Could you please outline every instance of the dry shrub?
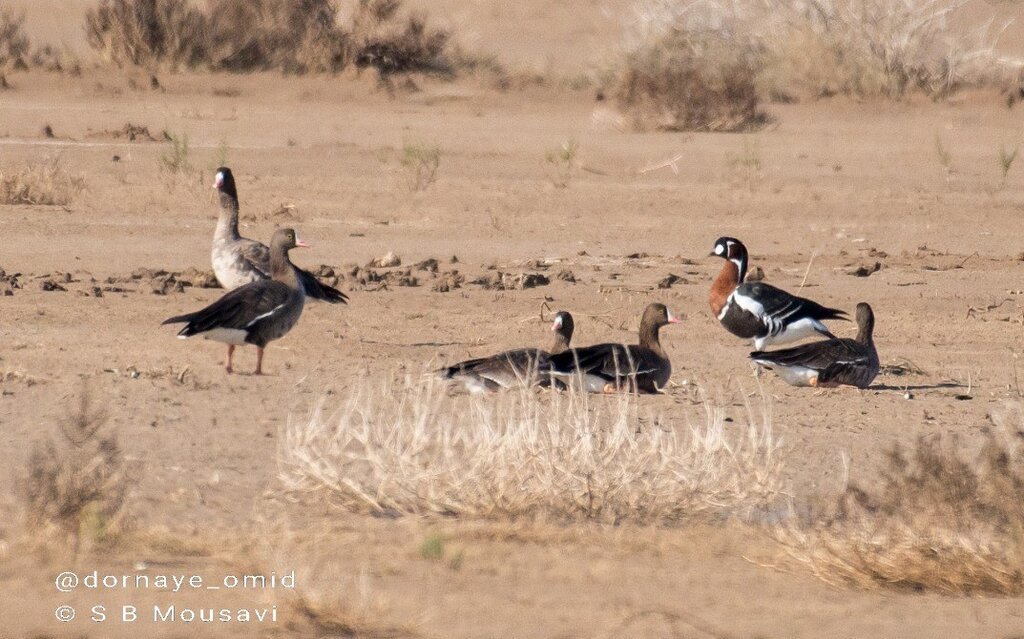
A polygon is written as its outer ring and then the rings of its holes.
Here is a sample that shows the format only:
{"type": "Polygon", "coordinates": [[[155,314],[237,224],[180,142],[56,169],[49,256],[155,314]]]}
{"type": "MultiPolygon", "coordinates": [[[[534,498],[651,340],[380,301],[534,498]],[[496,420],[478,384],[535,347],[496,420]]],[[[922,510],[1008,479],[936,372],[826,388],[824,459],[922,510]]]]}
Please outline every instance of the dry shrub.
{"type": "Polygon", "coordinates": [[[67,205],[84,189],[85,181],[83,176],[72,174],[64,169],[58,156],[33,162],[15,170],[0,170],[0,204],[15,205],[67,205]]]}
{"type": "Polygon", "coordinates": [[[836,94],[898,98],[914,90],[935,98],[945,97],[964,87],[1003,83],[1015,65],[998,57],[994,47],[1005,26],[994,28],[990,19],[972,30],[954,26],[950,20],[962,9],[976,6],[980,15],[993,15],[993,9],[981,0],[813,0],[771,0],[772,15],[757,17],[762,26],[759,36],[764,43],[767,59],[763,81],[774,93],[814,97],[836,94]]]}
{"type": "Polygon", "coordinates": [[[88,44],[105,59],[119,66],[135,65],[150,68],[160,66],[172,69],[192,68],[203,65],[209,58],[207,46],[207,17],[187,0],[102,0],[98,6],[87,11],[85,28],[88,44]]]}
{"type": "Polygon", "coordinates": [[[82,64],[78,55],[67,46],[58,48],[47,44],[34,50],[30,58],[31,67],[50,72],[67,73],[77,76],[82,74],[82,64]]]}
{"type": "Polygon", "coordinates": [[[854,584],[859,586],[932,591],[949,594],[974,594],[991,593],[1018,595],[1024,592],[1024,457],[1019,430],[1004,439],[989,430],[982,451],[973,459],[964,458],[955,440],[945,441],[936,437],[921,437],[910,453],[896,448],[889,453],[881,484],[876,491],[851,485],[840,497],[831,516],[820,523],[808,526],[790,525],[780,533],[780,540],[821,578],[829,582],[854,584]]]}
{"type": "Polygon", "coordinates": [[[336,72],[345,66],[349,56],[345,35],[337,24],[337,7],[330,0],[213,0],[210,5],[210,17],[213,66],[236,72],[277,69],[290,73],[336,72]]]}
{"type": "Polygon", "coordinates": [[[340,16],[337,3],[332,0],[209,0],[206,11],[194,7],[189,0],[104,0],[99,8],[88,11],[86,28],[90,45],[111,62],[149,67],[196,68],[242,72],[277,70],[287,73],[335,73],[352,65],[375,68],[383,75],[399,72],[451,72],[445,53],[448,37],[446,32],[427,28],[424,18],[414,15],[403,19],[399,14],[401,0],[357,0],[348,16],[340,16]]]}
{"type": "Polygon", "coordinates": [[[446,396],[442,383],[406,381],[356,389],[337,413],[327,418],[320,409],[307,419],[289,420],[279,454],[280,476],[290,490],[322,492],[337,505],[354,512],[433,515],[484,518],[670,525],[690,521],[703,515],[738,514],[764,505],[778,495],[780,466],[769,418],[728,432],[722,410],[705,401],[705,421],[678,431],[644,409],[643,401],[632,395],[596,398],[574,392],[547,394],[539,398],[530,388],[487,397],[446,396]]]}
{"type": "Polygon", "coordinates": [[[25,17],[24,12],[16,14],[9,8],[5,6],[0,6],[0,71],[10,66],[25,66],[25,57],[29,53],[30,41],[24,31],[24,25],[25,17]]]}
{"type": "Polygon", "coordinates": [[[951,25],[952,16],[969,5],[978,5],[980,15],[994,15],[994,9],[981,5],[983,0],[772,0],[754,4],[742,0],[644,0],[637,5],[636,17],[627,28],[624,51],[610,80],[621,107],[640,125],[671,129],[712,130],[740,130],[765,122],[757,106],[759,98],[786,101],[839,94],[899,98],[912,91],[940,99],[966,86],[1005,85],[1021,68],[1021,63],[1000,58],[994,47],[1003,30],[988,21],[972,31],[951,25]]]}
{"type": "Polygon", "coordinates": [[[19,486],[24,505],[26,528],[36,542],[55,541],[58,545],[70,541],[73,555],[77,556],[83,541],[98,544],[109,542],[115,534],[123,530],[127,521],[125,505],[132,479],[116,434],[104,431],[105,415],[91,406],[88,394],[83,392],[80,404],[61,425],[62,441],[46,438],[36,443],[30,452],[28,466],[19,486]]]}
{"type": "Polygon", "coordinates": [[[740,131],[755,128],[766,122],[766,116],[760,109],[756,81],[760,65],[753,42],[735,16],[725,13],[716,5],[693,2],[682,3],[661,2],[646,4],[638,10],[614,84],[614,94],[620,107],[630,115],[635,128],[644,129],[703,131],[740,131]]]}

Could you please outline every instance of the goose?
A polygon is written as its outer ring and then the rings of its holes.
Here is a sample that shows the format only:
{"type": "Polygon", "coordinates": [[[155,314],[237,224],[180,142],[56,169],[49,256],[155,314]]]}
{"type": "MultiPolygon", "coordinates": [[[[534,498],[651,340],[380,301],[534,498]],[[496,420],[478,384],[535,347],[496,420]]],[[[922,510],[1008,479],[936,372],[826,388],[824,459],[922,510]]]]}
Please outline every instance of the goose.
{"type": "Polygon", "coordinates": [[[550,385],[550,379],[546,375],[550,356],[565,351],[569,346],[574,330],[574,321],[570,312],[560,311],[554,317],[551,329],[555,334],[554,343],[550,351],[532,348],[525,348],[506,351],[488,357],[466,360],[435,372],[443,379],[461,382],[467,391],[474,393],[491,392],[509,388],[522,383],[529,385],[538,384],[544,386],[550,385]]]}
{"type": "MultiPolygon", "coordinates": [[[[231,290],[252,282],[271,279],[271,256],[269,248],[264,244],[240,236],[238,228],[239,204],[235,180],[229,167],[219,167],[216,173],[213,187],[219,191],[220,211],[213,238],[211,257],[212,266],[218,282],[226,289],[231,290]]],[[[348,299],[344,293],[319,281],[315,276],[305,270],[297,269],[297,275],[308,297],[332,303],[347,303],[348,299]]]]}
{"type": "Polygon", "coordinates": [[[738,239],[722,236],[715,243],[712,254],[725,260],[722,270],[712,284],[709,295],[710,307],[724,328],[738,337],[753,339],[755,348],[760,351],[768,345],[793,342],[812,336],[823,335],[830,338],[835,337],[821,321],[831,319],[845,319],[843,311],[822,306],[810,300],[792,295],[776,287],[760,282],[745,282],[748,256],[746,247],[738,239]]]}
{"type": "Polygon", "coordinates": [[[623,390],[651,393],[659,392],[666,386],[671,374],[671,362],[660,344],[659,333],[661,326],[680,322],[664,304],[652,303],[645,308],[640,324],[638,345],[606,343],[580,348],[574,348],[549,358],[550,374],[566,385],[573,385],[591,393],[608,393],[623,390]]]}
{"type": "Polygon", "coordinates": [[[294,229],[284,228],[276,231],[270,241],[270,279],[260,279],[243,285],[230,291],[208,306],[198,311],[169,318],[163,324],[186,323],[177,336],[182,339],[198,336],[228,344],[225,368],[227,373],[233,373],[232,359],[235,347],[250,344],[257,346],[257,362],[254,374],[261,375],[264,350],[268,342],[281,338],[295,326],[303,310],[306,294],[298,275],[301,271],[291,263],[288,253],[293,248],[310,246],[299,240],[294,229]]]}
{"type": "Polygon", "coordinates": [[[766,352],[758,351],[750,354],[750,358],[762,367],[773,370],[786,382],[795,386],[832,387],[848,384],[863,389],[869,386],[878,374],[880,367],[878,355],[873,341],[874,315],[870,305],[862,302],[856,306],[856,319],[859,331],[855,338],[836,338],[809,343],[792,348],[766,352]]]}

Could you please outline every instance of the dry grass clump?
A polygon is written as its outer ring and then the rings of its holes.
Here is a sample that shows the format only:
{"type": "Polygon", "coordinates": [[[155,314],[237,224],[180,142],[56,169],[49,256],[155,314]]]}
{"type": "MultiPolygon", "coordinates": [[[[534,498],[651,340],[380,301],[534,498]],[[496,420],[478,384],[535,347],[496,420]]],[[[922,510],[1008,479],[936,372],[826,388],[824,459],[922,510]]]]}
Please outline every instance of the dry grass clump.
{"type": "Polygon", "coordinates": [[[106,542],[126,525],[126,501],[132,480],[123,452],[114,433],[104,431],[105,415],[91,406],[88,394],[83,394],[79,405],[61,425],[62,441],[58,442],[48,437],[36,443],[31,450],[26,471],[18,484],[24,505],[26,528],[36,542],[52,540],[59,544],[70,542],[72,554],[77,556],[83,541],[99,544],[106,542]]]}
{"type": "Polygon", "coordinates": [[[98,6],[87,11],[85,28],[88,43],[102,58],[119,66],[133,65],[151,68],[159,66],[173,69],[194,68],[208,60],[207,17],[187,0],[101,0],[98,6]]]}
{"type": "MultiPolygon", "coordinates": [[[[973,30],[953,26],[953,17],[968,5],[977,5],[984,0],[767,0],[759,4],[735,0],[641,0],[626,32],[624,48],[609,84],[621,107],[642,128],[705,130],[743,130],[765,122],[757,102],[764,99],[787,101],[841,94],[865,97],[900,98],[913,91],[939,99],[968,86],[1004,86],[1021,71],[1022,63],[1001,58],[994,49],[1003,29],[990,21],[973,30]]],[[[978,9],[994,16],[992,7],[978,9]]]]}
{"type": "Polygon", "coordinates": [[[963,88],[1004,82],[1017,64],[1000,59],[994,47],[1006,25],[994,28],[991,19],[972,30],[954,25],[952,20],[961,9],[975,4],[983,14],[993,15],[991,7],[981,4],[983,0],[858,0],[841,2],[832,0],[772,0],[772,16],[758,18],[766,27],[759,32],[768,60],[763,80],[775,93],[815,97],[836,94],[898,98],[909,92],[920,92],[934,98],[943,98],[963,88]]]}
{"type": "Polygon", "coordinates": [[[840,497],[831,517],[807,528],[791,524],[779,537],[796,558],[808,564],[817,575],[828,582],[956,594],[995,594],[1018,595],[1024,592],[1024,456],[1018,431],[1005,441],[990,432],[980,453],[973,459],[964,458],[955,441],[923,436],[909,453],[898,448],[890,452],[880,488],[874,491],[851,485],[840,497]]]}
{"type": "Polygon", "coordinates": [[[760,109],[756,81],[760,66],[755,44],[736,15],[725,11],[719,6],[706,3],[661,1],[644,3],[638,9],[614,83],[614,95],[619,105],[631,118],[635,128],[644,129],[707,131],[740,131],[755,128],[766,122],[766,116],[760,109]]]}
{"type": "Polygon", "coordinates": [[[330,0],[210,0],[202,10],[187,0],[104,0],[98,8],[88,11],[86,28],[90,45],[115,64],[147,67],[200,68],[238,72],[277,70],[287,73],[334,73],[351,66],[376,68],[383,76],[399,72],[423,72],[450,73],[451,67],[446,57],[447,32],[429,29],[422,16],[400,16],[401,0],[358,0],[346,16],[340,15],[337,3],[330,0]]]}
{"type": "Polygon", "coordinates": [[[29,53],[30,41],[24,31],[25,13],[16,14],[9,8],[5,6],[0,6],[0,71],[10,66],[25,66],[25,57],[29,53]]]}
{"type": "Polygon", "coordinates": [[[778,494],[780,465],[769,419],[733,430],[726,427],[723,411],[706,401],[704,422],[679,430],[668,425],[658,416],[647,414],[642,401],[630,395],[597,399],[574,392],[538,396],[530,389],[487,397],[447,397],[440,382],[414,383],[408,379],[396,385],[365,386],[353,392],[340,410],[327,418],[320,409],[307,419],[292,419],[286,427],[279,455],[280,476],[290,490],[325,492],[332,502],[350,511],[393,515],[410,514],[486,518],[670,525],[713,514],[736,514],[766,505],[778,494]]]}
{"type": "Polygon", "coordinates": [[[84,189],[85,181],[83,176],[73,174],[64,169],[58,157],[52,157],[36,161],[14,170],[0,170],[0,204],[15,205],[67,205],[84,189]]]}

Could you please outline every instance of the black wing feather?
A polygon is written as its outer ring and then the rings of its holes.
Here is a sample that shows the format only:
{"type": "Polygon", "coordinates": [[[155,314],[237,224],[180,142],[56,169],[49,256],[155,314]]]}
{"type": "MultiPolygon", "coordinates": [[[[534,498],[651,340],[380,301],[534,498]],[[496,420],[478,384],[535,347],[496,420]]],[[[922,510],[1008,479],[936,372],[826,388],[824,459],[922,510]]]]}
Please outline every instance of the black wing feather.
{"type": "Polygon", "coordinates": [[[813,342],[790,348],[771,351],[757,351],[750,353],[750,359],[766,362],[785,367],[801,366],[820,371],[825,371],[832,367],[856,363],[861,364],[866,362],[868,357],[854,340],[844,339],[835,339],[825,341],[813,342]]]}
{"type": "Polygon", "coordinates": [[[339,303],[347,304],[348,297],[339,290],[321,282],[312,274],[307,271],[300,269],[296,269],[297,274],[305,292],[308,297],[334,304],[339,303]]]}
{"type": "Polygon", "coordinates": [[[761,304],[766,315],[775,318],[784,319],[794,315],[821,320],[835,319],[846,320],[844,311],[823,306],[811,300],[793,295],[781,289],[762,282],[746,282],[737,287],[737,294],[753,299],[761,304]]]}
{"type": "Polygon", "coordinates": [[[285,284],[272,280],[260,280],[232,290],[208,306],[196,312],[173,317],[166,320],[162,324],[187,322],[186,326],[180,331],[178,335],[190,336],[218,328],[236,329],[241,330],[247,329],[256,318],[271,311],[288,300],[292,290],[285,284]]]}
{"type": "Polygon", "coordinates": [[[605,343],[577,349],[570,349],[557,355],[552,355],[549,360],[551,371],[563,374],[583,373],[595,375],[609,381],[614,381],[624,376],[649,372],[640,367],[643,358],[635,351],[635,347],[611,343],[605,343]]]}

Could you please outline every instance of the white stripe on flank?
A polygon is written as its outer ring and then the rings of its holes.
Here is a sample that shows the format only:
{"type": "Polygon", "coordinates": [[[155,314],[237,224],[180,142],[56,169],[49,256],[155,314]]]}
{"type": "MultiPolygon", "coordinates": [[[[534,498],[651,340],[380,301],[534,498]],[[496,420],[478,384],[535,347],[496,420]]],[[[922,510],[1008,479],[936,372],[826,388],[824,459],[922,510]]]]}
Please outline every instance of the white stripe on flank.
{"type": "Polygon", "coordinates": [[[259,315],[252,320],[246,324],[245,328],[248,328],[252,326],[257,322],[262,319],[266,318],[272,315],[285,306],[286,304],[282,303],[266,313],[259,315]]]}
{"type": "Polygon", "coordinates": [[[240,329],[217,328],[198,334],[207,339],[218,341],[224,343],[238,346],[247,344],[245,339],[247,335],[247,331],[240,329]]]}
{"type": "Polygon", "coordinates": [[[753,298],[734,292],[730,297],[730,301],[735,303],[742,309],[752,314],[761,319],[763,319],[765,315],[765,310],[763,305],[753,298]]]}

